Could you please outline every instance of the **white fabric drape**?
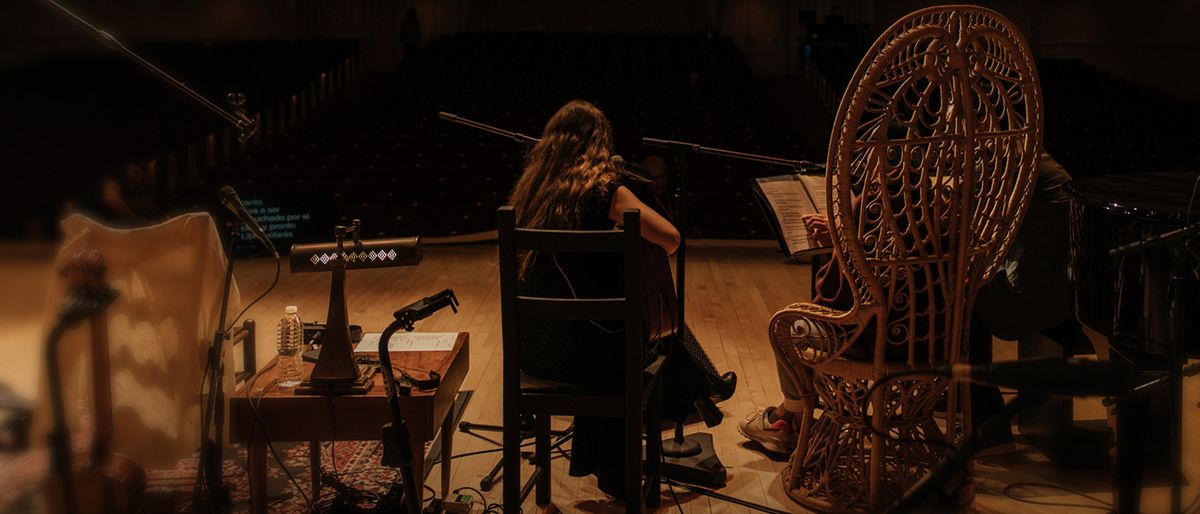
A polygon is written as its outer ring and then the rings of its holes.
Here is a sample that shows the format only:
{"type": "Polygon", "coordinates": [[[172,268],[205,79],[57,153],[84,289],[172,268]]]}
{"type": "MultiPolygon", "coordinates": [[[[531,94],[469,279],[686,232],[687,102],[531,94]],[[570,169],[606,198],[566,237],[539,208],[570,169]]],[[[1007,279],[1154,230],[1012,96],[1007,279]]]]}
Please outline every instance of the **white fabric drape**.
{"type": "MultiPolygon", "coordinates": [[[[206,351],[217,328],[226,258],[212,217],[202,212],[175,217],[161,224],[135,229],[112,229],[77,213],[62,221],[65,239],[55,264],[57,271],[79,250],[96,249],[105,257],[108,266],[107,281],[121,294],[107,312],[111,358],[115,434],[114,451],[125,454],[145,467],[170,467],[199,448],[200,388],[204,373],[206,351]]],[[[73,430],[79,426],[76,405],[90,404],[86,325],[65,335],[61,347],[65,399],[73,430]]],[[[35,425],[42,441],[51,423],[49,404],[43,378],[35,425]]],[[[66,285],[56,272],[48,296],[55,312],[66,291],[66,285]]],[[[226,391],[232,393],[232,352],[226,346],[226,391]]],[[[230,316],[236,315],[241,299],[235,283],[231,289],[230,316]]]]}

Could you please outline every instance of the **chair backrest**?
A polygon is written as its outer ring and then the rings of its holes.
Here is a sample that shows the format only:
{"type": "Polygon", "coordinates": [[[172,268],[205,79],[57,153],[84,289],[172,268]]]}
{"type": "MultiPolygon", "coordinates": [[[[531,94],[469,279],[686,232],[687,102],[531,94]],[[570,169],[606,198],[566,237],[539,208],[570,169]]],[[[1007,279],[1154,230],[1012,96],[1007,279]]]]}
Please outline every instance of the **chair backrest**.
{"type": "Polygon", "coordinates": [[[880,36],[859,65],[841,101],[830,142],[827,181],[835,257],[854,291],[856,313],[865,308],[876,324],[875,360],[881,363],[887,346],[908,345],[908,363],[958,359],[976,289],[992,276],[1006,254],[1032,192],[1042,139],[1042,99],[1034,60],[1023,37],[1008,19],[990,10],[972,6],[943,6],[919,10],[899,20],[880,36]]]}
{"type": "Polygon", "coordinates": [[[572,320],[624,320],[626,392],[641,391],[644,361],[645,337],[643,329],[643,300],[638,297],[642,293],[640,212],[634,208],[623,211],[623,230],[552,230],[517,228],[513,206],[503,206],[498,211],[499,261],[500,265],[503,344],[504,385],[506,392],[520,390],[520,340],[519,327],[521,319],[572,320]],[[617,298],[556,298],[525,296],[519,294],[518,254],[526,252],[547,252],[607,253],[623,255],[625,296],[617,298]]]}

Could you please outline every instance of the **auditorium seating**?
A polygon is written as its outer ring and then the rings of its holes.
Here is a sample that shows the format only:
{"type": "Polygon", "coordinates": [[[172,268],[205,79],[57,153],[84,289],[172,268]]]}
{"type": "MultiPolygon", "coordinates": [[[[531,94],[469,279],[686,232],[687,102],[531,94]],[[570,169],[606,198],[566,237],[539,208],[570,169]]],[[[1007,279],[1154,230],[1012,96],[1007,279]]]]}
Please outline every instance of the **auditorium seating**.
{"type": "MultiPolygon", "coordinates": [[[[221,133],[226,127],[224,122],[125,57],[96,43],[92,53],[49,56],[8,68],[0,77],[0,104],[9,131],[3,139],[0,164],[16,186],[52,194],[18,196],[19,212],[34,213],[50,224],[64,201],[92,189],[124,159],[159,159],[159,191],[165,198],[188,187],[187,148],[191,144],[195,157],[203,166],[206,134],[215,133],[217,161],[225,154],[221,133]],[[178,176],[166,177],[170,160],[174,160],[178,176]]],[[[331,40],[306,42],[250,41],[215,43],[126,43],[131,47],[214,102],[225,108],[225,94],[234,90],[247,95],[246,111],[252,113],[269,108],[310,85],[323,74],[358,54],[357,41],[331,40]]],[[[0,237],[24,236],[23,220],[13,216],[0,222],[0,237]]]]}
{"type": "MultiPolygon", "coordinates": [[[[297,195],[333,202],[342,220],[362,218],[369,235],[455,235],[495,229],[495,209],[502,204],[522,166],[523,146],[511,140],[437,119],[440,110],[537,137],[546,120],[565,102],[576,97],[595,102],[613,120],[616,151],[635,163],[644,153],[639,141],[645,136],[685,140],[707,145],[794,158],[812,158],[757,85],[744,58],[730,40],[699,35],[614,35],[505,33],[466,33],[436,39],[393,74],[347,101],[306,121],[298,130],[274,139],[238,158],[216,174],[252,193],[283,187],[297,195]]],[[[771,237],[749,187],[750,178],[787,171],[766,166],[698,156],[688,158],[688,176],[695,234],[710,237],[771,237]]]]}

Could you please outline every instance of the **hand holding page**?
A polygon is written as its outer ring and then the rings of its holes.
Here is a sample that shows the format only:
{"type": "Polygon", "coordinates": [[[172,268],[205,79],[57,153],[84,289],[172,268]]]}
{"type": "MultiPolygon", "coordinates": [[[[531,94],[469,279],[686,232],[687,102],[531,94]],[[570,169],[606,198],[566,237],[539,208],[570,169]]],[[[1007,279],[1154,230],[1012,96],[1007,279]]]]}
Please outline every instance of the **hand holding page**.
{"type": "Polygon", "coordinates": [[[785,175],[759,178],[754,181],[755,191],[784,252],[790,256],[819,248],[810,240],[807,228],[803,221],[802,216],[813,214],[824,214],[827,200],[826,181],[824,175],[806,175],[791,174],[785,175]]]}
{"type": "MultiPolygon", "coordinates": [[[[459,333],[452,332],[447,333],[431,332],[427,333],[419,332],[400,332],[392,335],[388,344],[388,352],[427,351],[451,351],[459,333]]],[[[354,351],[357,353],[377,353],[381,333],[366,333],[354,351]]]]}

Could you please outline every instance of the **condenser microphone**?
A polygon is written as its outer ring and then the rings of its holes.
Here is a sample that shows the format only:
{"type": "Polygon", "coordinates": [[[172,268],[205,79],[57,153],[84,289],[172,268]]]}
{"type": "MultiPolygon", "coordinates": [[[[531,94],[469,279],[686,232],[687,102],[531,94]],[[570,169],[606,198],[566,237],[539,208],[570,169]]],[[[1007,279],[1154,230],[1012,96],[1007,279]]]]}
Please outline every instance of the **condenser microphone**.
{"type": "Polygon", "coordinates": [[[218,197],[221,203],[234,214],[234,215],[260,242],[278,260],[279,255],[274,245],[253,216],[249,212],[246,208],[236,192],[231,186],[223,186],[218,193],[218,197]]]}
{"type": "Polygon", "coordinates": [[[985,365],[956,364],[938,369],[941,374],[959,380],[1011,388],[1024,392],[1063,396],[1120,396],[1128,393],[1148,378],[1134,372],[1128,365],[1110,361],[1100,361],[1074,358],[1064,359],[1050,357],[1001,362],[985,365]]]}

